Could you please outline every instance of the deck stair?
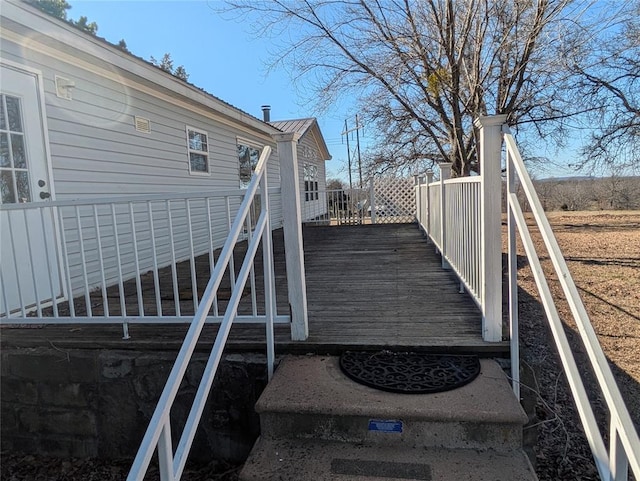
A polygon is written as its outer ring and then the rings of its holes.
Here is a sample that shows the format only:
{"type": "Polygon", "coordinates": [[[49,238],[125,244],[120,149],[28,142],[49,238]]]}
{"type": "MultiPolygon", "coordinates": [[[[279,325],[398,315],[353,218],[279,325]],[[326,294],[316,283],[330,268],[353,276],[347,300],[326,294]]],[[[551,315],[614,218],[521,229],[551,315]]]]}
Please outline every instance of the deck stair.
{"type": "Polygon", "coordinates": [[[526,417],[514,395],[501,368],[492,360],[481,360],[481,374],[470,384],[455,390],[437,394],[417,395],[396,394],[375,390],[351,381],[340,370],[338,357],[326,356],[302,356],[284,358],[256,406],[261,418],[261,436],[254,447],[240,475],[240,481],[276,480],[305,481],[338,480],[342,481],[441,480],[532,481],[537,479],[531,466],[522,449],[522,428],[526,417]]]}

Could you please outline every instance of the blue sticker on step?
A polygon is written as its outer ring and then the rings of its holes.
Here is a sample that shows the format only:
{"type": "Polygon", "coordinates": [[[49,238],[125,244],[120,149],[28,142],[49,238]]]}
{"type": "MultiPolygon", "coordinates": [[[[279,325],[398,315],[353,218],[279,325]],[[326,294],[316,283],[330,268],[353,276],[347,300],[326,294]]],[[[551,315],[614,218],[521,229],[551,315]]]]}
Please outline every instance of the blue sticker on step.
{"type": "Polygon", "coordinates": [[[369,424],[368,430],[373,431],[395,433],[402,433],[403,429],[403,425],[402,421],[394,420],[382,420],[370,419],[369,424]]]}

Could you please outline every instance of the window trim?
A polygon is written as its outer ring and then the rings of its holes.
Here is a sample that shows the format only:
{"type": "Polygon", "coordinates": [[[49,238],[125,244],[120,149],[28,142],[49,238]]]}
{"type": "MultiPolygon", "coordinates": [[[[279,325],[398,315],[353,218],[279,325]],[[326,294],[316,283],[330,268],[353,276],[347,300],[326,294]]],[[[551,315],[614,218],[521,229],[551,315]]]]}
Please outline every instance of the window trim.
{"type": "Polygon", "coordinates": [[[211,176],[211,168],[209,146],[209,135],[207,131],[186,125],[185,128],[186,135],[187,157],[189,172],[190,175],[201,176],[211,176]],[[190,144],[189,132],[194,132],[206,136],[207,151],[191,149],[190,144]],[[191,153],[194,153],[206,156],[207,171],[192,170],[191,153]]]}
{"type": "Polygon", "coordinates": [[[315,201],[319,199],[319,168],[316,162],[310,161],[304,161],[303,164],[303,180],[305,191],[305,202],[315,201]],[[307,175],[310,169],[313,171],[313,175],[307,175]]]}

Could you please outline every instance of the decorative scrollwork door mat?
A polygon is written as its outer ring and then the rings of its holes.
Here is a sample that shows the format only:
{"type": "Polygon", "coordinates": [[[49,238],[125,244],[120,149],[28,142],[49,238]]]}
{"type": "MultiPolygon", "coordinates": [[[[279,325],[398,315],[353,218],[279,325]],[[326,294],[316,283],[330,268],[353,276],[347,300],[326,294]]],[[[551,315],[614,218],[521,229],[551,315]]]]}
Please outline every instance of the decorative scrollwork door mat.
{"type": "Polygon", "coordinates": [[[340,366],[342,370],[348,377],[357,382],[376,389],[397,393],[416,394],[435,393],[455,389],[467,384],[477,377],[480,372],[480,363],[477,356],[383,351],[376,352],[366,351],[345,351],[340,358],[340,366]]]}

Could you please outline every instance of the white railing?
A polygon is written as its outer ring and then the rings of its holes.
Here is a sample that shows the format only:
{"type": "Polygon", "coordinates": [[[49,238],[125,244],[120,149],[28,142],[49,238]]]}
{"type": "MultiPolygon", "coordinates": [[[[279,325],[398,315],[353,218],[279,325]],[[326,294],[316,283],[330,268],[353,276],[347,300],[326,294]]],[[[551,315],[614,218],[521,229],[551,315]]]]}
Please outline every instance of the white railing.
{"type": "Polygon", "coordinates": [[[302,205],[302,221],[307,224],[330,225],[347,225],[367,223],[371,221],[370,203],[371,191],[366,189],[337,189],[333,190],[308,191],[303,193],[302,205]]]}
{"type": "Polygon", "coordinates": [[[173,367],[128,476],[127,481],[142,481],[157,448],[161,481],[176,481],[180,479],[208,396],[232,325],[237,316],[236,312],[245,285],[248,281],[259,245],[263,247],[264,282],[266,323],[267,359],[269,380],[273,374],[274,348],[273,322],[275,317],[275,300],[273,258],[266,167],[271,148],[265,147],[232,225],[215,267],[212,273],[195,315],[173,367]],[[193,403],[175,452],[173,448],[170,417],[172,406],[209,312],[213,306],[218,288],[233,256],[234,247],[243,234],[245,227],[250,220],[250,211],[259,188],[262,201],[254,228],[248,231],[248,246],[246,254],[234,283],[235,285],[220,326],[193,403]]]}
{"type": "MultiPolygon", "coordinates": [[[[207,193],[150,195],[101,200],[97,199],[0,205],[0,218],[2,230],[2,264],[0,284],[0,324],[50,323],[123,323],[126,338],[128,323],[163,323],[190,322],[201,301],[200,296],[207,280],[218,262],[217,257],[230,229],[233,211],[237,209],[246,192],[238,190],[207,193]]],[[[249,292],[241,307],[239,322],[264,322],[265,314],[258,306],[255,273],[252,268],[249,292]]],[[[237,271],[232,258],[223,285],[225,292],[214,298],[212,310],[207,317],[208,321],[219,322],[234,285],[237,271]]],[[[246,238],[256,220],[255,212],[260,206],[252,205],[239,239],[246,238]]],[[[269,190],[272,202],[279,206],[280,189],[269,190]]],[[[276,316],[276,322],[289,322],[289,316],[276,316]]]]}
{"type": "Polygon", "coordinates": [[[429,235],[445,261],[444,267],[453,269],[463,285],[479,306],[482,298],[481,247],[480,202],[480,176],[442,180],[434,183],[422,183],[421,179],[417,186],[419,203],[429,200],[424,206],[418,209],[420,226],[429,235]],[[444,202],[439,201],[444,197],[444,202]]]}
{"type": "Polygon", "coordinates": [[[503,340],[502,315],[501,221],[501,182],[500,178],[501,146],[500,139],[501,117],[481,117],[476,124],[480,138],[479,151],[481,171],[478,176],[451,179],[451,163],[439,163],[440,180],[432,183],[432,173],[416,177],[416,217],[420,227],[434,243],[437,252],[441,254],[443,269],[453,269],[460,281],[460,292],[466,290],[478,306],[482,315],[482,336],[486,342],[498,342],[503,340]]]}
{"type": "Polygon", "coordinates": [[[530,178],[523,163],[514,139],[508,128],[504,127],[504,140],[506,147],[507,179],[509,286],[509,304],[511,332],[512,373],[514,377],[514,390],[519,393],[517,266],[516,227],[520,236],[540,294],[542,302],[575,403],[601,479],[608,481],[618,481],[627,480],[630,466],[635,478],[640,480],[640,441],[608,363],[548,221],[530,178]],[[600,431],[580,374],[584,367],[578,368],[541,265],[516,193],[518,183],[524,192],[569,306],[608,409],[610,418],[608,451],[600,431]]]}
{"type": "MultiPolygon", "coordinates": [[[[476,123],[480,137],[481,176],[467,179],[449,179],[450,164],[440,164],[441,173],[439,182],[432,182],[432,173],[418,179],[416,190],[418,223],[441,253],[444,267],[453,269],[486,315],[488,303],[498,304],[501,300],[501,282],[502,262],[500,254],[502,243],[500,222],[501,212],[500,198],[502,185],[500,163],[503,140],[506,147],[507,195],[509,333],[511,348],[511,369],[514,393],[520,399],[516,228],[519,233],[541,297],[543,306],[601,479],[608,481],[628,480],[629,466],[636,479],[640,479],[640,440],[575,285],[508,127],[504,126],[505,116],[481,117],[476,123]],[[605,445],[575,360],[528,228],[516,192],[517,184],[523,189],[576,324],[609,412],[609,450],[605,445]]],[[[500,310],[494,310],[493,333],[497,333],[501,323],[500,310]]],[[[483,332],[487,332],[487,319],[483,319],[483,332]]]]}

